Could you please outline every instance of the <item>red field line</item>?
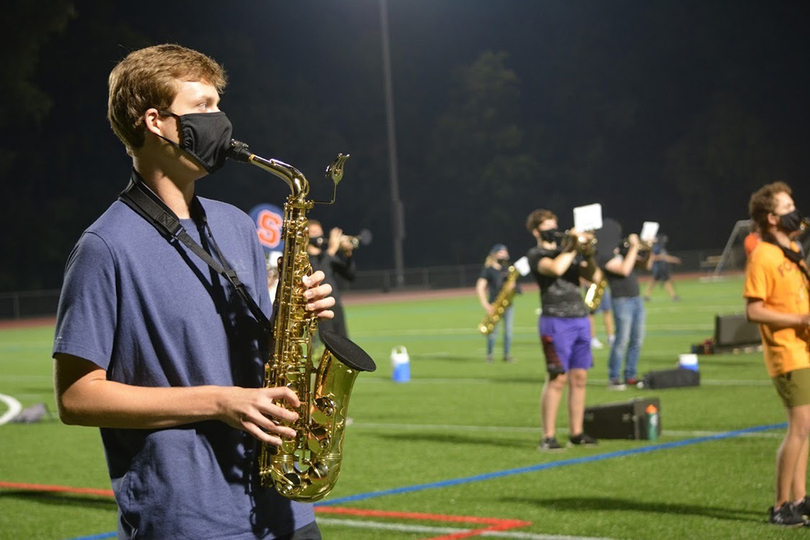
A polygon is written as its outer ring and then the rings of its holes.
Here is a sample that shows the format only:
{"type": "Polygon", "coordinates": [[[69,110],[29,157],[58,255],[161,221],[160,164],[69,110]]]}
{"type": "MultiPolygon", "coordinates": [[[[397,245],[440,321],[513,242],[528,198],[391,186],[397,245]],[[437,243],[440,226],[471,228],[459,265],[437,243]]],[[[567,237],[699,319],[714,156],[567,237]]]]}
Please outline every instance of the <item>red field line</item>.
{"type": "Polygon", "coordinates": [[[6,482],[0,481],[0,488],[22,490],[29,491],[59,493],[65,493],[102,496],[107,497],[114,497],[113,491],[109,489],[79,488],[66,486],[34,484],[24,483],[6,482]]]}
{"type": "MultiPolygon", "coordinates": [[[[489,525],[488,527],[466,531],[429,539],[430,540],[453,540],[477,536],[489,531],[502,531],[530,525],[531,522],[509,519],[422,513],[372,510],[366,510],[355,508],[331,507],[315,507],[316,513],[321,514],[344,515],[362,517],[382,517],[392,519],[406,519],[424,521],[466,523],[489,525]]],[[[113,491],[108,489],[81,488],[66,486],[8,482],[0,481],[0,488],[49,493],[64,493],[110,497],[114,496],[113,491]]]]}
{"type": "Polygon", "coordinates": [[[485,524],[490,526],[481,528],[438,537],[434,537],[428,540],[453,540],[481,535],[486,532],[507,530],[531,525],[531,522],[518,520],[469,516],[388,511],[372,510],[366,510],[354,508],[330,507],[316,507],[315,511],[319,514],[327,514],[348,515],[362,517],[382,517],[394,519],[408,519],[422,521],[485,524]]]}

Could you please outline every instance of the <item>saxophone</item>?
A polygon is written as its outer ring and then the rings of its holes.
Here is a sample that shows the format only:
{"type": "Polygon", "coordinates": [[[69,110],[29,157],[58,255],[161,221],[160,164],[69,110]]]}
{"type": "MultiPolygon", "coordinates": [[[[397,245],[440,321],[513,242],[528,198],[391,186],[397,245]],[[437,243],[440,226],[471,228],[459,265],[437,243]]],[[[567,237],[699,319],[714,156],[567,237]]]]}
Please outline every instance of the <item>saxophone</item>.
{"type": "MultiPolygon", "coordinates": [[[[584,257],[593,268],[597,266],[594,258],[597,252],[597,239],[595,236],[581,235],[574,239],[577,252],[584,257]]],[[[599,282],[592,283],[587,290],[584,298],[584,302],[587,307],[592,313],[597,309],[600,304],[605,291],[608,286],[607,279],[603,276],[599,282]]]]}
{"type": "MultiPolygon", "coordinates": [[[[316,368],[312,361],[313,337],[317,329],[317,316],[306,310],[305,288],[302,278],[313,273],[306,250],[309,239],[306,214],[317,201],[308,200],[309,185],[303,174],[292,166],[277,160],[263,158],[251,153],[247,144],[232,140],[228,157],[255,165],[285,181],[291,191],[284,205],[284,219],[282,231],[283,255],[279,265],[279,278],[274,306],[273,332],[270,346],[271,356],[265,366],[264,387],[290,387],[302,402],[298,409],[279,403],[300,415],[297,421],[283,424],[297,431],[294,439],[282,438],[281,447],[262,443],[259,458],[259,474],[263,486],[272,485],[281,496],[301,502],[315,502],[326,496],[335,485],[340,471],[348,405],[352,387],[359,372],[376,370],[374,362],[361,348],[346,338],[331,332],[321,332],[325,349],[316,368]]],[[[334,180],[335,192],[343,173],[343,164],[349,156],[340,154],[325,172],[334,180]]]]}
{"type": "Polygon", "coordinates": [[[603,277],[598,283],[592,283],[587,290],[584,299],[584,303],[592,313],[598,308],[608,284],[607,280],[603,277]]]}
{"type": "Polygon", "coordinates": [[[507,308],[511,305],[515,292],[515,284],[519,274],[515,266],[508,267],[508,274],[500,290],[493,303],[493,311],[492,315],[486,315],[479,325],[478,329],[481,334],[486,335],[491,333],[507,308]]]}

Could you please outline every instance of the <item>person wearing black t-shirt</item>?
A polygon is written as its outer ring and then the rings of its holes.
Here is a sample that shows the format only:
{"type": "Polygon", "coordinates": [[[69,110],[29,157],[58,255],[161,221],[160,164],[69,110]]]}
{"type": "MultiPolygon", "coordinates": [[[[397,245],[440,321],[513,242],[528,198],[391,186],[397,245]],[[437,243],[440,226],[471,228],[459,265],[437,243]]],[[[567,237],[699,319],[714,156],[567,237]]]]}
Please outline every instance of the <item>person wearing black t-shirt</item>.
{"type": "Polygon", "coordinates": [[[538,325],[547,366],[547,374],[541,395],[540,403],[543,433],[538,449],[547,451],[562,450],[555,436],[555,423],[562,394],[568,384],[569,445],[595,445],[596,441],[583,431],[587,370],[593,366],[589,313],[580,292],[580,277],[597,283],[601,278],[601,272],[591,257],[586,261],[578,253],[575,239],[579,234],[572,229],[560,242],[556,215],[549,210],[539,209],[531,213],[527,220],[527,229],[536,239],[538,245],[527,253],[531,272],[539,286],[542,310],[538,325]]]}
{"type": "MultiPolygon", "coordinates": [[[[646,316],[635,269],[637,265],[646,265],[647,258],[639,255],[641,243],[638,234],[630,234],[626,242],[626,251],[617,247],[612,252],[608,250],[600,252],[598,261],[610,286],[616,336],[611,348],[608,362],[609,390],[624,390],[628,384],[634,386],[638,384],[637,365],[644,338],[646,316]]],[[[604,219],[602,229],[617,228],[617,237],[621,237],[621,227],[615,220],[604,219]]]]}
{"type": "Polygon", "coordinates": [[[331,285],[332,293],[335,303],[332,309],[334,313],[334,318],[330,320],[319,320],[319,331],[329,330],[348,338],[346,323],[338,281],[338,277],[350,281],[354,281],[356,267],[352,257],[354,247],[339,228],[332,228],[328,237],[324,236],[324,229],[319,221],[311,219],[307,221],[310,241],[307,251],[313,271],[322,271],[325,276],[323,282],[331,285]]]}
{"type": "MultiPolygon", "coordinates": [[[[491,249],[486,259],[476,284],[476,293],[481,304],[487,315],[491,316],[493,312],[493,303],[503,287],[508,275],[508,267],[509,255],[507,247],[503,244],[496,244],[491,249]]],[[[503,353],[503,361],[511,364],[514,360],[510,353],[513,331],[514,305],[510,304],[504,311],[501,317],[504,330],[503,353]]],[[[487,355],[486,359],[489,364],[493,361],[493,353],[499,322],[487,336],[487,355]]],[[[514,284],[516,293],[520,293],[519,285],[514,284]]]]}

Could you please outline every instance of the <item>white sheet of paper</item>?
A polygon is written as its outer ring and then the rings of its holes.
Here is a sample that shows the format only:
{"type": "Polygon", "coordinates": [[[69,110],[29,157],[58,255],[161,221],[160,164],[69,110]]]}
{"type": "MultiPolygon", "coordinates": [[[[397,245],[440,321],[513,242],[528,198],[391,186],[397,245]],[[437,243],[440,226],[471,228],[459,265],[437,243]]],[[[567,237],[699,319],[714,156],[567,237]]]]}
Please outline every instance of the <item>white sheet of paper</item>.
{"type": "Polygon", "coordinates": [[[519,259],[515,261],[513,265],[521,276],[527,276],[530,272],[530,265],[526,256],[524,256],[519,259]]]}
{"type": "Polygon", "coordinates": [[[601,204],[597,203],[573,208],[574,218],[574,227],[579,231],[594,231],[602,228],[602,211],[601,204]]]}
{"type": "Polygon", "coordinates": [[[658,233],[659,227],[659,222],[644,221],[643,223],[640,235],[640,240],[643,242],[650,242],[654,241],[658,233]]]}

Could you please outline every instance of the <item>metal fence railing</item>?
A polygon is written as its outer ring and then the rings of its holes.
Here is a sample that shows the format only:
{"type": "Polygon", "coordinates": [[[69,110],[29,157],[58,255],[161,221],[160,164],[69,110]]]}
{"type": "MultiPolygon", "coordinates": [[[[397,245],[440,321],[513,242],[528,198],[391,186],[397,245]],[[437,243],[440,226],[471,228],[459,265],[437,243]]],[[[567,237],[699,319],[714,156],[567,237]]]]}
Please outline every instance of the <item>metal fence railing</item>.
{"type": "MultiPolygon", "coordinates": [[[[402,283],[397,285],[396,273],[393,269],[375,270],[358,270],[355,282],[340,284],[342,290],[353,291],[375,291],[445,289],[473,287],[479,275],[481,264],[461,264],[455,265],[409,268],[404,271],[402,283]]],[[[60,289],[47,290],[0,293],[0,320],[52,316],[56,314],[60,289]]],[[[681,265],[672,267],[672,273],[713,273],[723,249],[719,248],[714,250],[696,250],[672,252],[683,260],[681,265]]],[[[735,264],[729,264],[723,271],[741,270],[745,260],[744,252],[732,257],[735,264]]],[[[523,280],[530,281],[531,277],[523,280]]]]}

